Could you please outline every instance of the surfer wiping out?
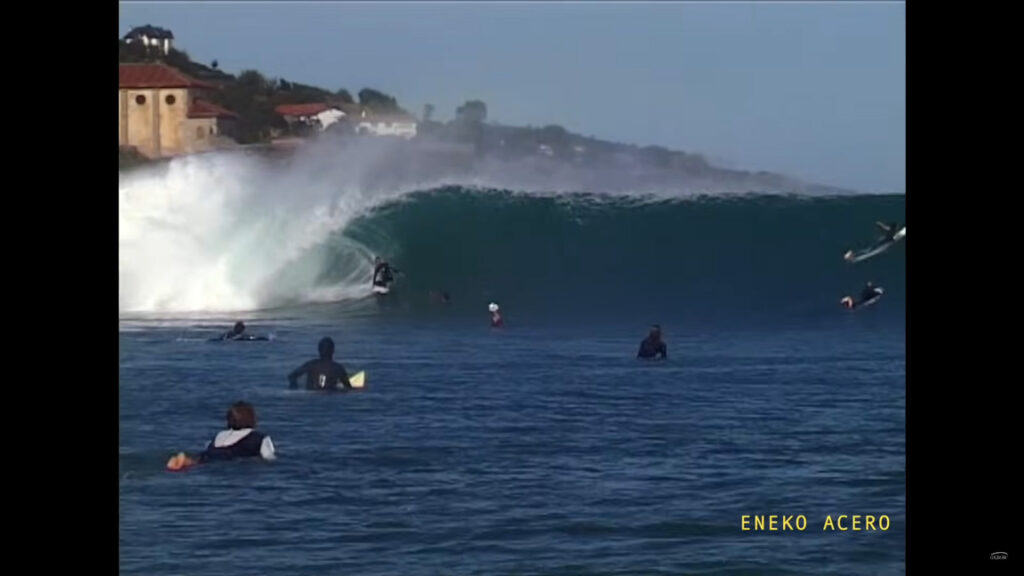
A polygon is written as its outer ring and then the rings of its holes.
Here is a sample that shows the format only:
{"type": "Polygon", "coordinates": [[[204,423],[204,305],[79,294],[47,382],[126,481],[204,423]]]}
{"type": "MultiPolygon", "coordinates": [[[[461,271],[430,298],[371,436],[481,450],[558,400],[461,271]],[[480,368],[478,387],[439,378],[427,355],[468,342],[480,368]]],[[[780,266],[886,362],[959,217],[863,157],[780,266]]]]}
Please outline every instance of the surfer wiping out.
{"type": "Polygon", "coordinates": [[[318,344],[319,358],[308,361],[288,375],[289,387],[293,389],[298,387],[298,379],[301,375],[306,374],[306,388],[310,390],[339,390],[352,388],[348,375],[343,365],[333,361],[333,356],[336,346],[330,337],[323,337],[318,344]]]}
{"type": "Polygon", "coordinates": [[[886,223],[876,222],[876,225],[883,230],[884,234],[876,243],[873,247],[878,247],[895,241],[895,235],[899,232],[900,228],[897,223],[893,222],[886,223]]]}
{"type": "Polygon", "coordinates": [[[659,325],[653,325],[647,337],[641,342],[637,357],[639,359],[655,359],[658,355],[662,359],[667,359],[667,344],[662,340],[661,329],[659,325]]]}

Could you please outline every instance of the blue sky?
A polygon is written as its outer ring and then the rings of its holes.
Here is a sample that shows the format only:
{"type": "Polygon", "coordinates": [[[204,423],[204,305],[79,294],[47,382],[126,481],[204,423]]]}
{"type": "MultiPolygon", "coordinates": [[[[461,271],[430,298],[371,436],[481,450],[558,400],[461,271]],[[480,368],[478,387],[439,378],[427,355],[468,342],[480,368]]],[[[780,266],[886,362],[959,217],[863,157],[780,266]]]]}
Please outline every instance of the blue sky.
{"type": "Polygon", "coordinates": [[[463,101],[477,97],[487,102],[490,120],[516,125],[560,124],[572,131],[613,140],[703,153],[715,163],[737,168],[770,170],[821,183],[850,187],[867,192],[905,192],[906,96],[905,4],[882,2],[562,3],[424,2],[330,3],[121,3],[119,32],[147,23],[172,29],[178,46],[201,62],[216,60],[229,73],[252,67],[271,76],[355,93],[362,87],[374,87],[395,96],[403,107],[419,115],[427,102],[435,105],[435,118],[448,120],[463,101]]]}

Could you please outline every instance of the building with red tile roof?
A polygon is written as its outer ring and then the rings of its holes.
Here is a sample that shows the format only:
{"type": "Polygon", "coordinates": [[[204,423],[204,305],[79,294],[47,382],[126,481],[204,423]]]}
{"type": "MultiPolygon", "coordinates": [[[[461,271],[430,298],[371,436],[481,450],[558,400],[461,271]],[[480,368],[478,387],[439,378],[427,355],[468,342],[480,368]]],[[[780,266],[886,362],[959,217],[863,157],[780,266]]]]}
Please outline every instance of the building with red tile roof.
{"type": "Polygon", "coordinates": [[[143,64],[119,64],[119,145],[133,147],[149,158],[182,155],[210,150],[230,143],[237,115],[211,101],[210,97],[216,86],[193,78],[181,71],[162,63],[143,64]]]}

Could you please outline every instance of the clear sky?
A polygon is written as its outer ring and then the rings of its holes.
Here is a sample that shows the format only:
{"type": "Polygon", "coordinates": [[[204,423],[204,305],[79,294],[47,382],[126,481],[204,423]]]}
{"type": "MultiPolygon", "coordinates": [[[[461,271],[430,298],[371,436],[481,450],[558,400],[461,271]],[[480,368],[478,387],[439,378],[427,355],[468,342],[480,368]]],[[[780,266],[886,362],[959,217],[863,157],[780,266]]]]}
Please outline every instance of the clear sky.
{"type": "Polygon", "coordinates": [[[152,24],[173,30],[177,46],[202,63],[218,59],[221,69],[234,73],[252,67],[270,76],[355,93],[368,86],[394,95],[404,108],[419,115],[425,103],[435,105],[435,119],[450,119],[461,102],[478,97],[488,104],[489,120],[516,125],[560,124],[572,131],[606,139],[702,153],[716,164],[742,169],[771,170],[807,180],[870,192],[905,192],[906,47],[905,6],[902,2],[539,3],[453,2],[300,3],[294,2],[121,3],[119,28],[122,35],[135,25],[152,24]]]}

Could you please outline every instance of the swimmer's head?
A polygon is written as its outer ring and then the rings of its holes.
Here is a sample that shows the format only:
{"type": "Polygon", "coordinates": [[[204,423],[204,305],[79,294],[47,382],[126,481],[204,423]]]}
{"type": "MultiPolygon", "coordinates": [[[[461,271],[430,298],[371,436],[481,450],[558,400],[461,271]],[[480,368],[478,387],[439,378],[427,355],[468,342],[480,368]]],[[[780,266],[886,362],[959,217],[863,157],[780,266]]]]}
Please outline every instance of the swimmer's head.
{"type": "Polygon", "coordinates": [[[240,401],[233,404],[229,409],[226,416],[228,428],[234,430],[238,430],[250,428],[255,428],[256,422],[255,414],[253,406],[247,402],[240,401]]]}
{"type": "Polygon", "coordinates": [[[323,337],[318,344],[318,351],[321,358],[327,359],[332,357],[335,351],[335,345],[333,340],[329,337],[323,337]]]}
{"type": "Polygon", "coordinates": [[[499,306],[495,303],[493,302],[489,304],[488,309],[491,313],[495,313],[499,311],[499,306]]]}
{"type": "Polygon", "coordinates": [[[243,333],[245,329],[245,325],[243,321],[239,321],[235,323],[233,330],[234,333],[239,334],[243,333]]]}

